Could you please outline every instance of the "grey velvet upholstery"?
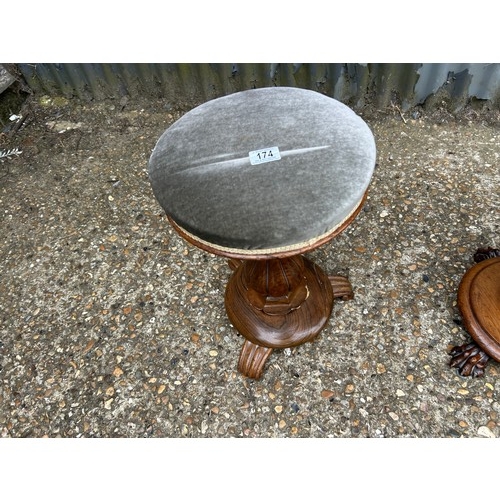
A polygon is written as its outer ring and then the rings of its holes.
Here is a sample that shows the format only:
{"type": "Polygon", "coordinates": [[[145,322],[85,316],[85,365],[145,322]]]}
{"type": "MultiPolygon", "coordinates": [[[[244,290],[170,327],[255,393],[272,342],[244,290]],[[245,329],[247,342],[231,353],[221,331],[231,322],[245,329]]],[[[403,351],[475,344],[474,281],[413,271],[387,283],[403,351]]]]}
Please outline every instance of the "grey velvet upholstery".
{"type": "Polygon", "coordinates": [[[164,210],[180,227],[204,242],[230,249],[255,251],[264,250],[274,251],[291,245],[299,246],[310,240],[324,236],[340,225],[358,206],[372,178],[376,155],[374,138],[367,124],[347,106],[315,91],[285,87],[274,87],[244,91],[209,101],[191,110],[167,129],[157,142],[149,160],[149,175],[154,195],[164,210]],[[249,152],[273,147],[279,149],[281,160],[254,165],[250,163],[249,152]]]}

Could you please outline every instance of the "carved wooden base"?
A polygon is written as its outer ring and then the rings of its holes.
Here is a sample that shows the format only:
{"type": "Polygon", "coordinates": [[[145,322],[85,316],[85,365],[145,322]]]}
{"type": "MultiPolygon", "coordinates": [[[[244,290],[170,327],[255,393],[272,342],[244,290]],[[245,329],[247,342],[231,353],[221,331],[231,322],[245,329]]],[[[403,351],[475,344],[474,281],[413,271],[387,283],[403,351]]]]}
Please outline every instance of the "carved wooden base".
{"type": "Polygon", "coordinates": [[[479,377],[484,375],[484,369],[490,357],[500,362],[500,250],[488,248],[478,250],[473,259],[477,262],[463,277],[458,290],[458,304],[466,329],[471,335],[474,341],[454,348],[448,353],[452,356],[450,366],[458,369],[459,375],[466,376],[479,377]]]}
{"type": "Polygon", "coordinates": [[[228,263],[234,272],[227,285],[225,298],[226,310],[231,323],[246,339],[240,355],[238,367],[239,371],[248,377],[257,379],[261,377],[266,360],[275,348],[293,347],[313,340],[325,325],[331,314],[334,299],[340,297],[347,300],[353,297],[351,285],[346,278],[338,276],[328,276],[315,264],[301,255],[281,259],[275,258],[264,260],[232,260],[228,263]]]}
{"type": "Polygon", "coordinates": [[[238,370],[247,377],[257,379],[261,377],[264,369],[265,363],[273,350],[272,348],[260,346],[246,340],[243,345],[240,355],[238,366],[238,370]]]}

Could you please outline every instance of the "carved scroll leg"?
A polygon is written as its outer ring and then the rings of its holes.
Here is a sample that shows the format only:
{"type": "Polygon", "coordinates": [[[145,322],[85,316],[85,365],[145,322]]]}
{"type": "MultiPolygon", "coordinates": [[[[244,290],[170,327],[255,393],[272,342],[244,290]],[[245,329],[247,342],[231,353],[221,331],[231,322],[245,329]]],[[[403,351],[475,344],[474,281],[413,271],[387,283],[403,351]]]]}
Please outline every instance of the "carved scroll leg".
{"type": "Polygon", "coordinates": [[[332,286],[334,298],[341,298],[344,300],[350,300],[354,298],[352,286],[348,279],[342,276],[333,275],[328,277],[330,282],[332,286]]]}
{"type": "Polygon", "coordinates": [[[490,357],[473,342],[454,347],[449,353],[452,357],[449,365],[453,368],[457,368],[460,375],[465,376],[480,377],[484,375],[484,369],[490,357]]]}
{"type": "Polygon", "coordinates": [[[238,370],[244,375],[250,378],[259,379],[262,375],[265,363],[274,349],[256,345],[246,339],[239,357],[238,370]]]}

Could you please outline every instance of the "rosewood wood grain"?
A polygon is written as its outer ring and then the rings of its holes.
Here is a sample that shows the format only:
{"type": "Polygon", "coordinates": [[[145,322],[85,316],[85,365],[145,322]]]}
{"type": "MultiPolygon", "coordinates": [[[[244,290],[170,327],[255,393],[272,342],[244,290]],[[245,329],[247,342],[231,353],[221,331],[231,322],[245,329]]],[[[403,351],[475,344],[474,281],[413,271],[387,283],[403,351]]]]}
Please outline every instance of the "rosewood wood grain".
{"type": "Polygon", "coordinates": [[[483,376],[486,365],[490,358],[485,352],[481,350],[475,342],[470,342],[453,348],[450,352],[452,359],[450,362],[450,367],[456,368],[460,375],[465,376],[479,377],[483,376]]]}
{"type": "Polygon", "coordinates": [[[331,313],[333,302],[333,291],[327,275],[316,265],[301,255],[284,259],[271,259],[263,261],[244,260],[230,278],[226,288],[225,303],[228,316],[234,327],[248,340],[255,344],[272,348],[282,348],[295,346],[313,340],[327,321],[331,313]]]}

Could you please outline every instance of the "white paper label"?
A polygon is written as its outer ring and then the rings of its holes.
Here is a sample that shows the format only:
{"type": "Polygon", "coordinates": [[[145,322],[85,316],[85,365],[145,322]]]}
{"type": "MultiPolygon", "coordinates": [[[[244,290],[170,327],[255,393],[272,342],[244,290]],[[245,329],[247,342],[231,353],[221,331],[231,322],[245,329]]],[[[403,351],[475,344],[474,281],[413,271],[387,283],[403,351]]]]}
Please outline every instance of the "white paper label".
{"type": "Polygon", "coordinates": [[[273,161],[281,160],[280,152],[278,147],[269,147],[271,148],[266,148],[254,151],[249,152],[249,156],[251,165],[255,165],[273,161]]]}

